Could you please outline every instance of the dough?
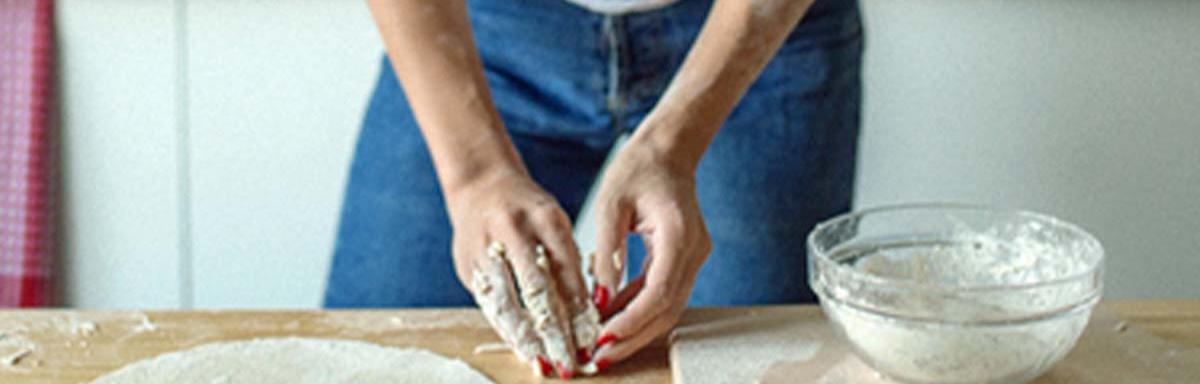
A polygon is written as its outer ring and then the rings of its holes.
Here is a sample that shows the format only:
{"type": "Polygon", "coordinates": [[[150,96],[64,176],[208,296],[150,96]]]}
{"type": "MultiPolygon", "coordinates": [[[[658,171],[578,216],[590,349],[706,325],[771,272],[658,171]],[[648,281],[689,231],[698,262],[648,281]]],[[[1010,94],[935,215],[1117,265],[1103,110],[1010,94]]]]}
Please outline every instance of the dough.
{"type": "Polygon", "coordinates": [[[385,347],[358,341],[302,338],[270,338],[203,345],[193,349],[170,353],[132,364],[95,380],[92,384],[151,384],[164,383],[187,384],[268,384],[413,383],[447,382],[460,383],[492,383],[489,379],[460,360],[447,358],[423,349],[402,349],[385,347]]]}
{"type": "Polygon", "coordinates": [[[824,345],[823,341],[831,339],[833,331],[825,326],[818,317],[800,318],[793,312],[761,314],[754,312],[748,314],[681,326],[675,329],[670,336],[670,359],[673,382],[677,384],[718,383],[808,383],[812,381],[795,380],[797,375],[791,374],[781,380],[771,373],[773,367],[781,365],[804,364],[832,348],[824,345]]]}

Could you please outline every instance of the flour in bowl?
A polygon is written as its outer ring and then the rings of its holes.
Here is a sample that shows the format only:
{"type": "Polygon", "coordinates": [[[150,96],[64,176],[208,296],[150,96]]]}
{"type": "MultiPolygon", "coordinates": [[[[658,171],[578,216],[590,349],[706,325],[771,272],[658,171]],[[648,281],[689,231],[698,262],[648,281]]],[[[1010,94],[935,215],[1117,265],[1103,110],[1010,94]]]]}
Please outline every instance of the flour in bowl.
{"type": "Polygon", "coordinates": [[[994,383],[1023,382],[1037,376],[1069,351],[1087,323],[1092,305],[1098,298],[1098,282],[1088,275],[1099,261],[1099,245],[1090,239],[1076,240],[1060,236],[1038,222],[999,226],[982,232],[965,230],[947,234],[864,242],[834,250],[831,258],[842,267],[826,270],[816,281],[816,288],[826,294],[821,304],[862,358],[880,370],[904,381],[927,383],[994,383]]]}

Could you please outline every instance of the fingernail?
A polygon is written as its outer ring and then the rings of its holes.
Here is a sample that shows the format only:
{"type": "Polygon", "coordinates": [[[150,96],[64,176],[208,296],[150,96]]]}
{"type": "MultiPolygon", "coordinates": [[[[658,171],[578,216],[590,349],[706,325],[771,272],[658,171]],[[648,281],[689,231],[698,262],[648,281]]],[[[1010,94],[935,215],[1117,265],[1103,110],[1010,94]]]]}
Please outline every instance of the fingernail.
{"type": "Polygon", "coordinates": [[[543,377],[551,375],[552,371],[552,367],[547,361],[545,357],[539,355],[537,358],[538,365],[540,370],[543,377]]]}
{"type": "Polygon", "coordinates": [[[615,250],[611,256],[614,268],[618,270],[618,271],[622,269],[622,256],[620,250],[616,251],[615,250]]]}
{"type": "Polygon", "coordinates": [[[560,379],[567,380],[571,379],[574,375],[574,372],[572,370],[568,369],[561,363],[557,363],[557,366],[560,379]]]}
{"type": "Polygon", "coordinates": [[[596,369],[598,374],[604,371],[608,368],[610,364],[609,360],[605,358],[601,358],[595,362],[596,369]]]}
{"type": "Polygon", "coordinates": [[[577,349],[576,358],[579,364],[585,363],[591,360],[591,355],[587,348],[581,348],[583,347],[577,349]]]}
{"type": "Polygon", "coordinates": [[[603,311],[607,307],[609,300],[609,292],[608,288],[601,284],[597,284],[594,289],[593,294],[593,300],[594,304],[598,310],[603,311]]]}
{"type": "Polygon", "coordinates": [[[601,334],[601,336],[597,339],[595,347],[597,350],[606,344],[616,341],[618,337],[608,332],[601,334]]]}

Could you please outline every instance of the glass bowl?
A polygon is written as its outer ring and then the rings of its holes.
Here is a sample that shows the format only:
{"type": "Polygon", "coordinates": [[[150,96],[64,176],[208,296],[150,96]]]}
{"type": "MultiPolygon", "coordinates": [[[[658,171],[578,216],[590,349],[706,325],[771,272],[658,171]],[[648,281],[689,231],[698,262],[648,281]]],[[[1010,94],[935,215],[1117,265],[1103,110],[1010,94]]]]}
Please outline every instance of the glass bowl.
{"type": "Polygon", "coordinates": [[[1101,295],[1104,251],[1097,239],[1077,226],[1046,215],[967,205],[943,204],[916,204],[875,208],[842,215],[819,224],[808,237],[810,286],[817,293],[826,316],[863,361],[891,380],[912,383],[1023,383],[1041,375],[1074,346],[1101,295]]]}

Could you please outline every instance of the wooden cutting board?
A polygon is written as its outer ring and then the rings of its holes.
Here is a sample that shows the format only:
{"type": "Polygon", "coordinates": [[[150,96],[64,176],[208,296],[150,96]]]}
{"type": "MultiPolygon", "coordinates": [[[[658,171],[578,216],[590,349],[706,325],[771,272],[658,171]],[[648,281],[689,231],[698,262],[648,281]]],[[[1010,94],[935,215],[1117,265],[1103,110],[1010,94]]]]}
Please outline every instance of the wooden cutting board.
{"type": "MultiPolygon", "coordinates": [[[[461,359],[499,383],[528,383],[536,380],[507,353],[474,353],[476,346],[499,342],[476,309],[438,309],[431,310],[347,311],[150,311],[0,310],[0,359],[20,355],[11,367],[0,360],[0,383],[74,384],[87,382],[101,375],[142,359],[211,342],[266,337],[298,336],[355,339],[386,345],[425,348],[449,357],[461,359]]],[[[1200,347],[1200,300],[1166,300],[1162,301],[1131,301],[1103,304],[1127,320],[1167,340],[1200,347]]],[[[627,361],[612,367],[605,375],[573,381],[583,383],[669,383],[671,379],[667,340],[659,340],[627,361]]],[[[688,309],[680,323],[683,327],[756,313],[763,314],[799,314],[801,318],[820,319],[819,309],[811,306],[780,306],[701,309],[688,309]]]]}
{"type": "MultiPolygon", "coordinates": [[[[388,346],[424,348],[445,356],[462,360],[498,383],[528,383],[537,379],[508,352],[474,353],[479,345],[495,345],[500,341],[477,309],[435,309],[430,310],[352,311],[79,311],[55,310],[23,311],[0,311],[0,382],[4,384],[71,384],[86,383],[99,376],[139,360],[212,342],[270,337],[294,336],[361,340],[388,346]],[[4,365],[3,358],[19,356],[14,365],[4,365]]],[[[666,358],[666,345],[660,342],[637,354],[629,363],[612,367],[611,375],[572,381],[583,383],[669,383],[666,358]]]]}
{"type": "MultiPolygon", "coordinates": [[[[840,383],[891,384],[895,382],[883,378],[854,355],[845,341],[837,336],[818,308],[794,307],[768,310],[754,309],[741,313],[718,316],[677,328],[672,337],[670,356],[673,381],[678,384],[696,384],[741,382],[780,383],[840,383]]],[[[1109,307],[1101,306],[1095,312],[1077,346],[1047,373],[1033,382],[1039,384],[1200,383],[1200,340],[1192,340],[1192,344],[1167,341],[1121,319],[1109,307]]]]}

